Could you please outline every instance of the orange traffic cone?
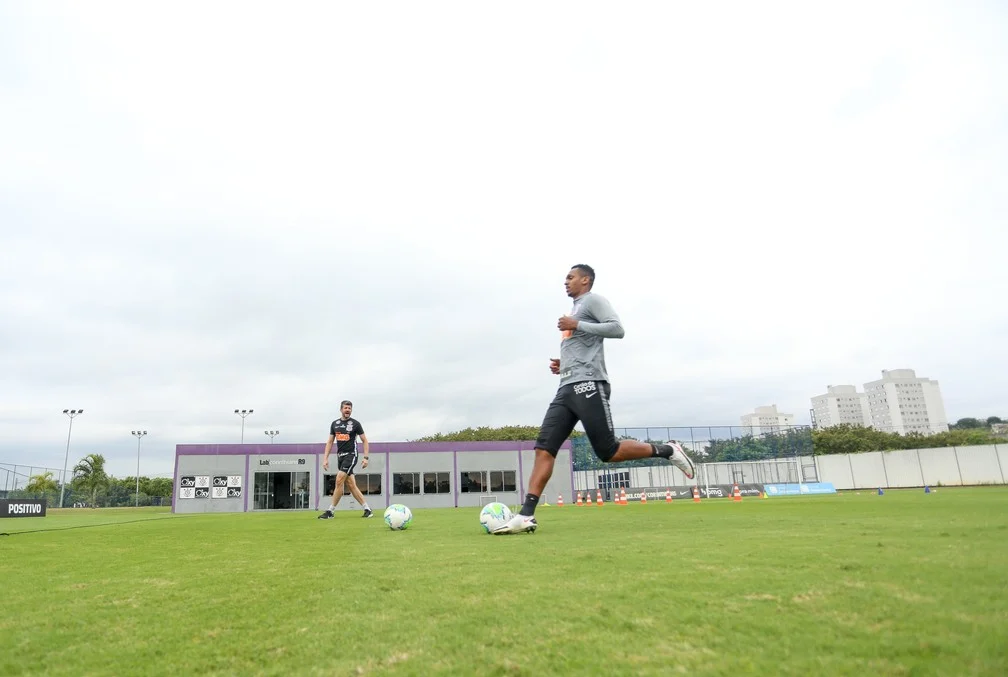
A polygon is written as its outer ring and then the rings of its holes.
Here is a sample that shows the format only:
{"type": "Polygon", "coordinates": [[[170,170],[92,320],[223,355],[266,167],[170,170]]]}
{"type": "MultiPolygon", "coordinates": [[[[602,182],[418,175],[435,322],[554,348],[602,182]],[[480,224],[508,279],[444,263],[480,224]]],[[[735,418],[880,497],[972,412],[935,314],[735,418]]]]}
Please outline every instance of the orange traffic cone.
{"type": "Polygon", "coordinates": [[[741,502],[742,500],[740,490],[736,482],[733,487],[733,491],[732,498],[734,502],[741,502]]]}
{"type": "Polygon", "coordinates": [[[576,504],[577,506],[581,506],[585,503],[583,503],[582,495],[580,491],[578,491],[576,495],[576,504]]]}
{"type": "Polygon", "coordinates": [[[697,486],[694,486],[692,490],[693,500],[693,502],[697,502],[697,503],[701,502],[700,494],[699,490],[697,486]]]}
{"type": "Polygon", "coordinates": [[[671,489],[667,488],[665,501],[667,502],[665,503],[672,503],[673,499],[672,498],[671,489]]]}
{"type": "Polygon", "coordinates": [[[622,505],[628,505],[625,488],[624,486],[620,491],[620,495],[619,502],[622,505]]]}
{"type": "Polygon", "coordinates": [[[645,505],[647,501],[646,490],[642,490],[641,494],[641,498],[640,502],[645,505]]]}
{"type": "Polygon", "coordinates": [[[564,503],[563,502],[562,494],[558,494],[557,504],[557,507],[563,507],[564,503]]]}
{"type": "Polygon", "coordinates": [[[597,506],[602,506],[604,503],[602,496],[601,490],[597,490],[596,503],[597,506]]]}

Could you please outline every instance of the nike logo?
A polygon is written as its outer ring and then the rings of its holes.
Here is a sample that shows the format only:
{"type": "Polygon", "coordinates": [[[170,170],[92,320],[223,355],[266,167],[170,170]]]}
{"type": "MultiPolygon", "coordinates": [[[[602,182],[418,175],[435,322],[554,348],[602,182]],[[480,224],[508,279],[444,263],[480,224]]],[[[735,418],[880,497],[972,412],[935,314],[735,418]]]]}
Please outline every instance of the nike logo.
{"type": "Polygon", "coordinates": [[[597,394],[598,391],[595,391],[585,395],[586,399],[590,398],[597,394]]]}

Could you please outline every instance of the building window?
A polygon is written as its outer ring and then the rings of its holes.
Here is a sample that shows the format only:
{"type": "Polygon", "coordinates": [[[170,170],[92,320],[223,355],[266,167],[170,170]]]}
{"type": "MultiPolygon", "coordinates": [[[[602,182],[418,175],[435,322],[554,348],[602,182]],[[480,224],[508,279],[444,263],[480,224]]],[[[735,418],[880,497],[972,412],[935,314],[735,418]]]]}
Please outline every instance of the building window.
{"type": "Polygon", "coordinates": [[[486,493],[489,487],[486,471],[467,471],[460,473],[460,481],[459,490],[463,493],[486,493]]]}
{"type": "MultiPolygon", "coordinates": [[[[360,474],[355,473],[356,483],[362,494],[367,495],[379,495],[382,493],[381,488],[382,473],[360,474]]],[[[325,474],[323,477],[323,492],[325,496],[331,496],[335,489],[335,474],[325,474]]],[[[345,481],[343,489],[343,495],[350,495],[349,484],[345,481]]]]}
{"type": "Polygon", "coordinates": [[[393,479],[392,494],[417,494],[421,493],[420,486],[420,473],[414,472],[406,473],[393,473],[393,479]]]}
{"type": "Polygon", "coordinates": [[[444,494],[451,493],[450,476],[450,472],[425,472],[423,476],[424,481],[423,488],[423,494],[444,494]]]}
{"type": "Polygon", "coordinates": [[[516,491],[516,475],[515,471],[490,471],[490,483],[491,491],[497,491],[512,492],[516,491]]]}

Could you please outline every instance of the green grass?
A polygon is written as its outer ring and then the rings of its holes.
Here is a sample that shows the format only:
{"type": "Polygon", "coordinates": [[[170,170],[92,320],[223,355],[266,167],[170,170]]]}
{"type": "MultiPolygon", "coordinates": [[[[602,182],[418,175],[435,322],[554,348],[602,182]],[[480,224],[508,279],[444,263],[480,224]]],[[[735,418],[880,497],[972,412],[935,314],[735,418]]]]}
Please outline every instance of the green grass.
{"type": "Polygon", "coordinates": [[[621,506],[540,508],[537,534],[496,537],[481,534],[476,509],[417,510],[411,530],[391,533],[381,521],[343,512],[331,521],[315,520],[316,513],[172,515],[155,510],[52,511],[47,518],[2,520],[0,542],[0,674],[35,675],[668,675],[1003,675],[1008,674],[1008,490],[1003,488],[941,489],[927,496],[920,490],[771,499],[717,500],[621,506]]]}

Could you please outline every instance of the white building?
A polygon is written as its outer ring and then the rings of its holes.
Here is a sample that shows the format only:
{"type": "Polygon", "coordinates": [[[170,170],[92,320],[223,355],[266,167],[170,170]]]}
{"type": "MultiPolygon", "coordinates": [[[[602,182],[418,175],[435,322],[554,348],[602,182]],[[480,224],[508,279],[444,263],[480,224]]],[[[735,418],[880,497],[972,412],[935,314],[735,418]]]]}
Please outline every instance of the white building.
{"type": "Polygon", "coordinates": [[[820,428],[825,428],[837,425],[848,424],[856,426],[869,427],[872,422],[868,399],[866,393],[858,392],[855,385],[842,385],[834,386],[828,385],[826,393],[810,398],[816,426],[820,428]]]}
{"type": "Polygon", "coordinates": [[[927,378],[917,377],[913,369],[898,369],[894,370],[883,370],[881,379],[863,384],[868,403],[872,427],[886,432],[931,434],[948,431],[948,423],[938,382],[927,378]]]}
{"type": "Polygon", "coordinates": [[[792,428],[795,424],[793,414],[778,413],[777,404],[756,407],[753,413],[746,414],[741,417],[742,427],[748,429],[744,432],[751,431],[754,436],[769,433],[776,433],[792,428]]]}

